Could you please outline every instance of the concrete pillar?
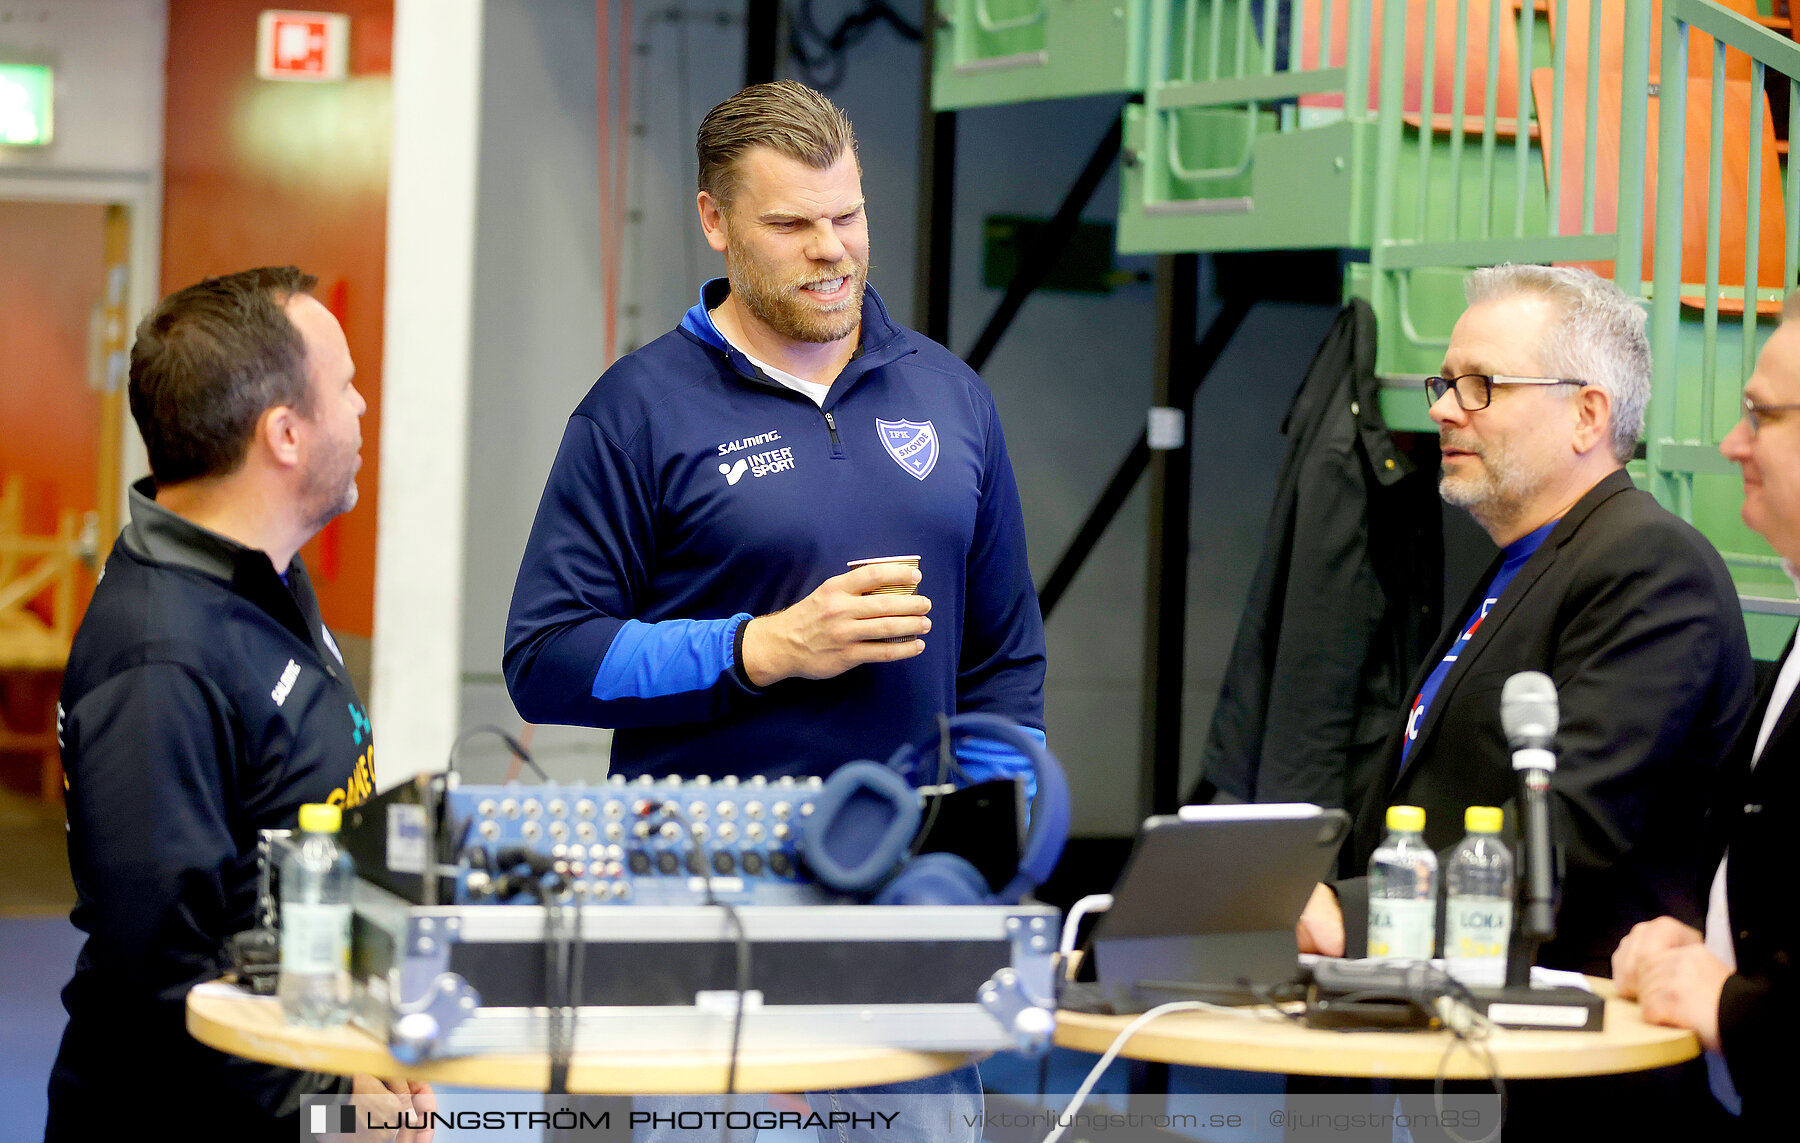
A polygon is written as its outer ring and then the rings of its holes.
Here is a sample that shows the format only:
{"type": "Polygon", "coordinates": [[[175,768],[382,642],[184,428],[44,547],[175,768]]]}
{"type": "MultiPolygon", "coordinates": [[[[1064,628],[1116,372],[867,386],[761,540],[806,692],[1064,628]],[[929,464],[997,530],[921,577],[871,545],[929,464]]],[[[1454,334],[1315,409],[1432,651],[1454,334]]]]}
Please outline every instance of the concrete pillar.
{"type": "Polygon", "coordinates": [[[460,721],[461,623],[464,601],[470,364],[484,0],[396,0],[393,66],[393,139],[388,210],[380,507],[375,594],[372,717],[380,744],[375,759],[378,785],[385,787],[420,770],[442,768],[460,721]]]}

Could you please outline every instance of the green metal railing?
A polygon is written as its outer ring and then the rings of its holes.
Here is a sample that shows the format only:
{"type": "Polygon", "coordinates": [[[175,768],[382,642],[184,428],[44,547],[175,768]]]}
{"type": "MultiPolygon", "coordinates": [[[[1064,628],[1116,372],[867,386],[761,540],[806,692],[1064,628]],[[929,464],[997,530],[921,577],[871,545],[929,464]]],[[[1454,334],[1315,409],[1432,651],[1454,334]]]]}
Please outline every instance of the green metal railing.
{"type": "MultiPolygon", "coordinates": [[[[1765,110],[1763,94],[1772,75],[1784,79],[1790,112],[1800,109],[1800,47],[1737,14],[1698,0],[1663,0],[1661,76],[1687,76],[1693,34],[1712,36],[1712,72],[1709,107],[1690,108],[1686,83],[1661,83],[1653,276],[1648,293],[1655,382],[1646,436],[1652,491],[1673,510],[1696,523],[1721,550],[1746,596],[1746,610],[1793,614],[1793,592],[1773,552],[1737,518],[1741,492],[1736,469],[1718,453],[1718,444],[1738,420],[1741,388],[1753,370],[1756,354],[1772,325],[1769,319],[1778,308],[1783,287],[1759,285],[1770,276],[1762,262],[1762,233],[1771,215],[1763,200],[1765,110]],[[1690,208],[1685,201],[1689,116],[1697,113],[1710,116],[1704,220],[1706,237],[1704,282],[1684,281],[1683,239],[1690,208]],[[1749,57],[1750,76],[1746,115],[1748,158],[1741,199],[1727,193],[1725,153],[1727,61],[1735,55],[1749,57]],[[1742,288],[1721,287],[1723,216],[1741,202],[1744,236],[1742,288]],[[1701,289],[1698,323],[1682,316],[1696,286],[1701,289]],[[1725,301],[1735,302],[1735,314],[1721,313],[1725,301]]],[[[1800,268],[1800,169],[1789,162],[1783,175],[1779,222],[1785,229],[1780,283],[1793,283],[1800,268]]]]}
{"type": "MultiPolygon", "coordinates": [[[[1341,97],[1346,86],[1367,75],[1368,0],[1353,0],[1348,65],[1333,67],[1328,54],[1331,39],[1332,5],[1324,7],[1324,27],[1314,59],[1302,58],[1304,3],[1297,0],[1165,0],[1152,6],[1149,73],[1152,78],[1145,99],[1147,145],[1165,151],[1169,174],[1182,184],[1234,179],[1249,169],[1263,111],[1280,106],[1274,129],[1281,133],[1300,129],[1293,102],[1304,95],[1333,94],[1341,97]],[[1223,112],[1244,121],[1242,154],[1232,164],[1194,167],[1181,158],[1183,136],[1193,134],[1191,123],[1209,127],[1218,120],[1200,117],[1204,112],[1223,112]],[[1277,59],[1280,23],[1289,27],[1285,57],[1277,59]]],[[[1174,196],[1165,182],[1149,205],[1214,201],[1225,196],[1203,194],[1174,196]]]]}
{"type": "MultiPolygon", "coordinates": [[[[1572,73],[1597,74],[1603,17],[1597,1],[1589,7],[1589,58],[1570,60],[1567,35],[1551,40],[1549,14],[1505,0],[1401,0],[1380,5],[1380,27],[1374,25],[1375,0],[1164,0],[1151,4],[1144,104],[1128,109],[1120,242],[1125,251],[1330,246],[1371,249],[1366,289],[1389,300],[1403,319],[1399,357],[1417,364],[1442,347],[1413,323],[1414,277],[1430,283],[1434,270],[1512,260],[1611,262],[1628,251],[1595,204],[1614,200],[1629,217],[1640,217],[1643,152],[1642,101],[1626,100],[1619,168],[1598,163],[1597,131],[1586,131],[1580,153],[1559,144],[1552,149],[1547,180],[1532,114],[1532,73],[1543,70],[1553,94],[1552,123],[1565,122],[1572,73]],[[1582,221],[1564,224],[1565,150],[1581,170],[1582,221]],[[1503,79],[1511,86],[1513,106],[1503,107],[1503,79]]],[[[1648,65],[1649,0],[1628,0],[1625,90],[1641,90],[1648,65]]],[[[1597,124],[1599,87],[1586,82],[1587,124],[1597,124]]],[[[1569,0],[1554,0],[1557,26],[1567,29],[1569,0]]]]}
{"type": "MultiPolygon", "coordinates": [[[[1541,13],[1527,1],[1511,16],[1501,0],[1488,4],[1486,68],[1478,116],[1467,107],[1471,4],[1414,3],[1387,5],[1383,12],[1380,108],[1403,107],[1406,22],[1423,8],[1423,44],[1417,127],[1401,112],[1380,115],[1373,169],[1397,176],[1375,180],[1369,268],[1356,285],[1390,321],[1382,327],[1382,373],[1401,380],[1435,371],[1448,338],[1442,336],[1462,307],[1460,280],[1467,268],[1508,261],[1610,263],[1617,282],[1634,295],[1640,294],[1646,107],[1644,97],[1620,99],[1617,164],[1600,162],[1601,118],[1603,12],[1597,0],[1586,7],[1588,52],[1571,60],[1570,0],[1551,0],[1553,13],[1541,13]],[[1517,106],[1508,132],[1503,132],[1499,101],[1504,46],[1512,57],[1517,106]],[[1437,128],[1437,74],[1447,68],[1452,82],[1448,130],[1437,128]],[[1438,20],[1455,18],[1453,60],[1437,59],[1438,20]],[[1535,107],[1533,78],[1545,70],[1550,107],[1535,107]],[[1578,188],[1582,208],[1571,224],[1563,196],[1578,188]],[[1582,129],[1578,155],[1562,136],[1573,120],[1582,129]],[[1573,88],[1585,114],[1569,115],[1573,88]],[[1609,199],[1616,205],[1611,219],[1598,208],[1609,199]],[[1570,164],[1579,164],[1575,188],[1569,188],[1570,164]],[[1565,34],[1548,36],[1551,22],[1565,34]]],[[[1648,84],[1650,0],[1626,0],[1619,91],[1645,92],[1648,84]]]]}
{"type": "Polygon", "coordinates": [[[1370,0],[1325,0],[1323,28],[1306,32],[1308,14],[1321,0],[1158,0],[1150,5],[1143,104],[1126,109],[1125,171],[1121,192],[1120,248],[1129,252],[1359,245],[1364,182],[1355,163],[1359,154],[1342,111],[1347,90],[1367,90],[1370,0]],[[1333,27],[1344,29],[1347,43],[1333,62],[1333,27]],[[1307,104],[1333,102],[1340,110],[1322,111],[1307,104]]]}
{"type": "Polygon", "coordinates": [[[1142,91],[1149,0],[932,0],[930,7],[934,52],[933,105],[943,110],[1114,92],[1142,91]]]}
{"type": "MultiPolygon", "coordinates": [[[[1726,556],[1752,610],[1797,612],[1792,591],[1766,544],[1740,521],[1741,482],[1716,448],[1737,418],[1739,394],[1784,291],[1800,271],[1800,171],[1774,151],[1765,87],[1800,113],[1800,45],[1707,0],[1623,0],[1334,0],[935,0],[940,107],[1125,89],[1144,93],[1124,111],[1118,246],[1129,253],[1325,247],[1367,249],[1368,263],[1351,266],[1346,289],[1369,299],[1382,323],[1377,371],[1400,386],[1439,368],[1469,268],[1506,261],[1590,264],[1648,306],[1655,372],[1646,443],[1648,485],[1662,502],[1697,525],[1726,556]],[[1762,239],[1782,227],[1779,256],[1762,239]],[[1705,155],[1688,155],[1691,139],[1704,137],[1705,155]],[[1661,55],[1650,58],[1660,18],[1661,55]]],[[[1395,428],[1431,429],[1422,393],[1392,389],[1382,405],[1395,428]]],[[[1751,615],[1752,638],[1761,654],[1773,649],[1751,615]]]]}

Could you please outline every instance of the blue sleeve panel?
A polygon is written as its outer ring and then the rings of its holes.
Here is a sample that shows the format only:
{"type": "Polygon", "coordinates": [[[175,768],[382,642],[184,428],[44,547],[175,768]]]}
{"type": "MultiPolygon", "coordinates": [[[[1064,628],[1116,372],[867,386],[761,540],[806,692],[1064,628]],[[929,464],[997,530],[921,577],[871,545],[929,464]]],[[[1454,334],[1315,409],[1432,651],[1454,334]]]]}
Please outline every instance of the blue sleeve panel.
{"type": "MultiPolygon", "coordinates": [[[[1009,745],[987,738],[967,737],[957,741],[955,747],[956,757],[969,781],[976,783],[1002,778],[1023,777],[1028,801],[1035,798],[1037,785],[1034,768],[1030,760],[1009,745]]],[[[1041,743],[1047,743],[1045,732],[1026,725],[1023,730],[1041,743]]]]}
{"type": "Polygon", "coordinates": [[[618,629],[593,681],[592,696],[597,700],[650,699],[706,690],[737,668],[736,642],[739,628],[751,618],[746,612],[723,619],[709,620],[675,619],[652,623],[628,620],[618,629]]]}
{"type": "Polygon", "coordinates": [[[510,695],[521,716],[529,722],[623,728],[709,721],[760,693],[737,671],[734,645],[747,615],[700,622],[643,623],[628,618],[640,611],[650,577],[646,554],[654,552],[652,495],[637,465],[594,421],[578,413],[569,419],[524,554],[509,613],[503,667],[510,695]],[[615,659],[611,653],[623,634],[627,642],[615,659]]]}

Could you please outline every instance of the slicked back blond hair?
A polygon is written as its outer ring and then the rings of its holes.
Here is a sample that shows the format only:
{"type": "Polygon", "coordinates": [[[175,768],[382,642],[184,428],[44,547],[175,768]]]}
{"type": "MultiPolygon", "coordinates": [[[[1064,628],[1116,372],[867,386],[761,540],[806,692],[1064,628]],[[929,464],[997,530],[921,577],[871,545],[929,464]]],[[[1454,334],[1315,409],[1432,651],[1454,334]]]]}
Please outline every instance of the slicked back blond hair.
{"type": "Polygon", "coordinates": [[[741,184],[741,160],[754,147],[763,146],[821,171],[832,167],[846,151],[855,156],[856,144],[851,123],[842,109],[816,90],[789,79],[749,86],[714,107],[704,118],[697,133],[698,189],[709,194],[723,211],[729,208],[741,184]]]}

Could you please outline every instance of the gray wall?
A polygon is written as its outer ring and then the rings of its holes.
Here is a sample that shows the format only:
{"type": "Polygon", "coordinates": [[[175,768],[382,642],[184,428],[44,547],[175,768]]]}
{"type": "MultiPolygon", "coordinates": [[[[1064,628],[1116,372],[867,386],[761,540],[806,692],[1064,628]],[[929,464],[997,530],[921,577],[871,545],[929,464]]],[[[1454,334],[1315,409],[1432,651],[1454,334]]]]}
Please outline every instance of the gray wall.
{"type": "MultiPolygon", "coordinates": [[[[499,682],[500,637],[517,562],[565,418],[601,366],[594,6],[584,0],[489,0],[477,280],[467,616],[464,635],[465,721],[519,725],[499,682]]],[[[1155,313],[1152,287],[1145,282],[1099,296],[1042,293],[1029,300],[983,372],[998,401],[1022,493],[1034,575],[1043,580],[1141,429],[1149,396],[1155,313]]],[[[1202,389],[1195,422],[1196,467],[1183,786],[1191,779],[1260,541],[1281,452],[1280,419],[1332,311],[1318,306],[1259,306],[1202,389]]],[[[629,158],[632,217],[624,244],[623,348],[655,338],[680,319],[700,280],[723,272],[694,223],[692,133],[703,111],[736,88],[742,73],[741,5],[687,5],[680,20],[661,7],[640,20],[633,119],[643,124],[629,158]]],[[[1147,496],[1140,488],[1127,504],[1048,624],[1047,716],[1052,744],[1072,774],[1078,834],[1128,834],[1136,823],[1147,496]]],[[[1117,97],[970,111],[959,116],[950,348],[966,353],[1001,295],[981,285],[982,219],[996,213],[1050,216],[1117,111],[1117,97]]],[[[874,282],[897,319],[911,321],[920,49],[882,28],[854,49],[844,84],[831,93],[856,123],[872,228],[874,282]]],[[[537,738],[548,767],[561,778],[596,777],[603,769],[605,734],[544,727],[537,738]]],[[[1104,223],[1116,214],[1117,179],[1108,176],[1085,215],[1104,223]]],[[[502,765],[498,752],[471,746],[471,774],[502,765]]],[[[1121,268],[1150,270],[1150,259],[1120,259],[1121,268]]]]}

